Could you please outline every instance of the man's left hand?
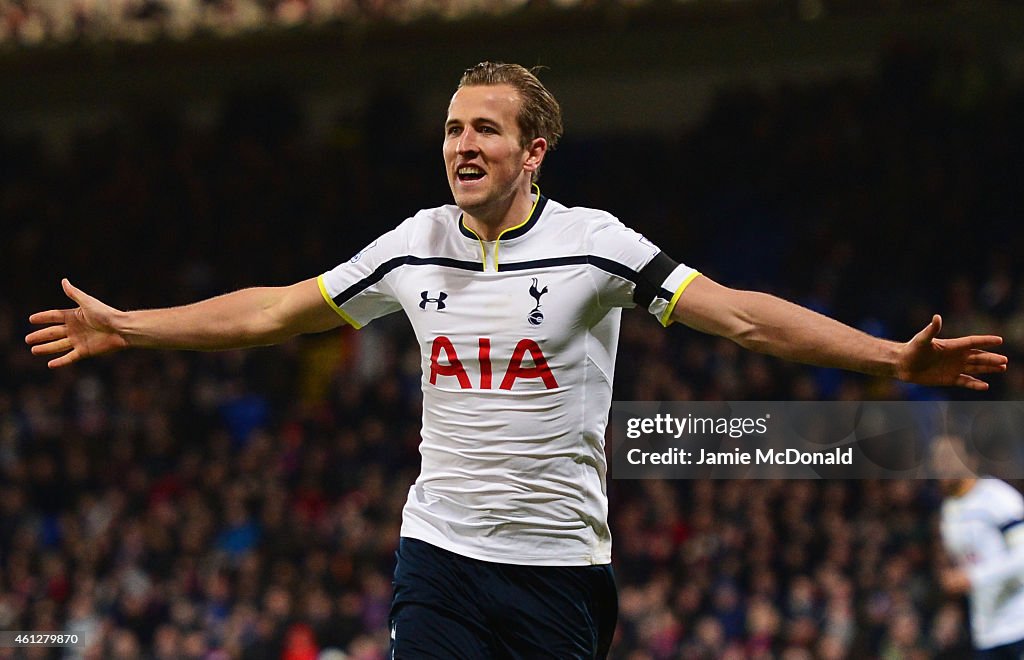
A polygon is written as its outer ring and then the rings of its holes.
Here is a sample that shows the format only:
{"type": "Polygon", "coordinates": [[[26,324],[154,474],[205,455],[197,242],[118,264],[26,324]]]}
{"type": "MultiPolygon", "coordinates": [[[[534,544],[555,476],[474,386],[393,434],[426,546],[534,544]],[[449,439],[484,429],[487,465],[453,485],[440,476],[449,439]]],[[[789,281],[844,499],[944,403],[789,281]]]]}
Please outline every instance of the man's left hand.
{"type": "Polygon", "coordinates": [[[1008,360],[1006,356],[985,350],[1002,344],[1002,338],[994,335],[977,335],[947,339],[936,338],[943,324],[940,315],[934,315],[931,323],[901,347],[896,376],[902,380],[927,386],[958,386],[977,391],[988,390],[989,384],[975,376],[1005,372],[1008,360]]]}

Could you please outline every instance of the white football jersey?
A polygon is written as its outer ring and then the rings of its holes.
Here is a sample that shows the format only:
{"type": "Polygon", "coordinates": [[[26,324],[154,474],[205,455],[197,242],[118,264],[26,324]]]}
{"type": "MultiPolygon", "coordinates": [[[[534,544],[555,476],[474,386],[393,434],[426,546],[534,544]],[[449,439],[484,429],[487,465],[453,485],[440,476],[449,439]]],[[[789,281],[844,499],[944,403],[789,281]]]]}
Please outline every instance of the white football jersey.
{"type": "Polygon", "coordinates": [[[532,214],[521,224],[503,232],[497,241],[481,241],[464,223],[456,205],[421,211],[318,279],[325,300],[357,329],[373,319],[402,309],[411,321],[421,352],[423,401],[421,473],[410,490],[403,514],[402,534],[478,560],[531,565],[585,565],[611,562],[611,540],[608,526],[604,442],[622,308],[642,304],[666,326],[677,298],[698,273],[671,260],[649,241],[605,212],[583,208],[568,208],[535,192],[532,214]]]}
{"type": "Polygon", "coordinates": [[[1005,482],[991,477],[978,480],[968,492],[958,497],[950,497],[942,504],[941,531],[944,544],[959,566],[967,572],[971,583],[968,599],[973,640],[976,648],[985,649],[1018,641],[1024,638],[1024,499],[1018,491],[1005,482]]]}

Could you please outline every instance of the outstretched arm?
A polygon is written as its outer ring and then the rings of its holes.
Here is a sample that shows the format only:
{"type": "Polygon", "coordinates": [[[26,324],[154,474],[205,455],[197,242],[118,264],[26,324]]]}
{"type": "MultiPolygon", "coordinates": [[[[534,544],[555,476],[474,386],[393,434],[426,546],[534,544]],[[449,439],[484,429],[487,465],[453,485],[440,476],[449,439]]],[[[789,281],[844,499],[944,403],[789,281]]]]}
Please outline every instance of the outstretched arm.
{"type": "Polygon", "coordinates": [[[118,310],[76,288],[65,278],[62,283],[65,293],[78,307],[40,312],[29,317],[30,323],[46,326],[29,334],[26,339],[34,355],[58,355],[47,363],[52,368],[62,367],[84,358],[113,352],[131,347],[202,350],[220,350],[278,343],[298,334],[323,331],[338,326],[343,320],[325,303],[315,278],[284,287],[260,287],[244,289],[180,307],[133,311],[118,310]]]}
{"type": "Polygon", "coordinates": [[[926,327],[905,344],[879,339],[805,308],[767,294],[727,288],[702,275],[685,288],[672,312],[672,319],[701,331],[726,337],[746,348],[790,360],[820,366],[840,368],[873,375],[886,376],[924,385],[959,386],[975,390],[985,390],[989,385],[976,376],[1006,371],[1007,357],[985,350],[1002,344],[1001,337],[988,335],[938,339],[942,319],[936,315],[926,327]]]}

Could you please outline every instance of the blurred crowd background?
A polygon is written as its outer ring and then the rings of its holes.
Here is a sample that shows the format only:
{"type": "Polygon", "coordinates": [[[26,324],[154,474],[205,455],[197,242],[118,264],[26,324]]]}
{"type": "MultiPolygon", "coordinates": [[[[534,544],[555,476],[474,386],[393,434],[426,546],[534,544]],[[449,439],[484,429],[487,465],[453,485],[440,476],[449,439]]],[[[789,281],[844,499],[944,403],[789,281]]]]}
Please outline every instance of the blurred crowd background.
{"type": "MultiPolygon", "coordinates": [[[[501,15],[526,7],[532,0],[8,0],[0,1],[0,43],[38,45],[90,41],[118,40],[138,42],[163,38],[186,39],[198,36],[229,37],[248,32],[318,26],[331,23],[343,23],[387,21],[404,22],[430,18],[458,19],[480,14],[501,15]]],[[[569,7],[583,4],[583,0],[562,0],[553,4],[569,7]]]]}
{"type": "MultiPolygon", "coordinates": [[[[378,320],[360,332],[344,329],[267,348],[222,353],[130,352],[52,373],[23,346],[29,312],[67,304],[59,292],[61,275],[119,308],[171,305],[253,284],[285,284],[323,272],[414,211],[449,201],[437,135],[422,136],[407,127],[415,90],[381,93],[362,115],[314,132],[301,99],[279,89],[226,93],[214,121],[198,124],[173,107],[131,113],[74,130],[60,151],[39,133],[0,130],[0,215],[5,223],[0,274],[0,630],[60,630],[80,633],[90,644],[72,649],[0,650],[0,658],[380,659],[386,655],[390,579],[402,505],[418,470],[419,358],[407,322],[398,316],[378,320]]],[[[882,47],[868,75],[722,88],[701,120],[675,135],[568,134],[546,163],[540,187],[560,202],[608,209],[686,263],[726,283],[775,292],[878,335],[904,340],[942,312],[946,334],[1002,332],[1012,364],[1024,357],[1024,303],[1020,187],[1024,161],[1024,89],[1011,64],[983,48],[955,43],[898,42],[882,47]]],[[[963,602],[941,594],[934,576],[944,560],[937,538],[938,489],[928,481],[628,481],[611,478],[608,487],[622,615],[612,657],[631,660],[730,658],[959,658],[970,648],[963,602]]],[[[642,311],[625,312],[615,388],[619,400],[899,400],[973,396],[782,363],[679,327],[663,330],[642,311]]],[[[226,7],[370,9],[385,2],[69,3],[84,15],[101,7],[220,10],[226,7]]],[[[1021,399],[1024,370],[1012,369],[985,398],[1021,399]]],[[[11,12],[43,12],[66,3],[0,0],[10,39],[11,12]]]]}
{"type": "Polygon", "coordinates": [[[420,21],[455,21],[484,17],[505,17],[526,12],[545,19],[553,12],[608,11],[616,12],[642,6],[697,7],[700,12],[764,12],[813,19],[832,11],[852,11],[934,6],[951,0],[711,0],[0,0],[0,47],[23,45],[33,46],[106,41],[146,42],[160,39],[183,40],[199,37],[228,38],[242,34],[278,30],[307,29],[335,25],[405,24],[420,21]]]}

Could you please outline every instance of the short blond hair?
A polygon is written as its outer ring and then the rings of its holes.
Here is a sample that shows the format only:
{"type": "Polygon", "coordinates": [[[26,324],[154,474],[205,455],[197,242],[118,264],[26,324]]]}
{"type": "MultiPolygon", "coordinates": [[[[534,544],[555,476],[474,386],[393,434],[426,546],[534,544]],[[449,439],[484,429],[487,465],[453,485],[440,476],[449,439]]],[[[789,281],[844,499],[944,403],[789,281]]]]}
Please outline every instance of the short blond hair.
{"type": "Polygon", "coordinates": [[[529,70],[520,65],[485,61],[465,70],[457,87],[480,86],[509,85],[518,93],[521,103],[517,117],[517,121],[521,134],[520,144],[525,148],[537,137],[545,138],[549,150],[554,149],[562,135],[563,128],[560,106],[555,98],[536,76],[536,68],[529,70]]]}

